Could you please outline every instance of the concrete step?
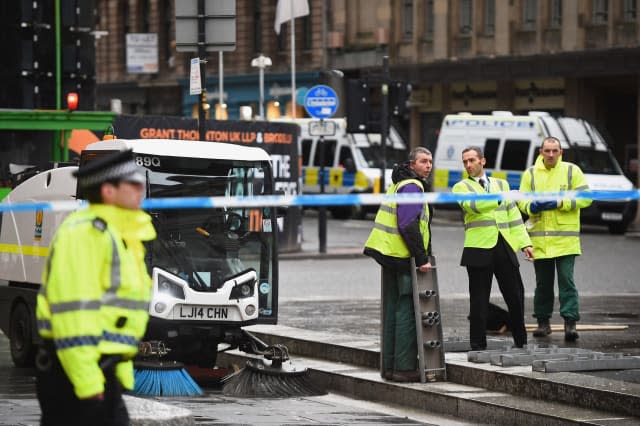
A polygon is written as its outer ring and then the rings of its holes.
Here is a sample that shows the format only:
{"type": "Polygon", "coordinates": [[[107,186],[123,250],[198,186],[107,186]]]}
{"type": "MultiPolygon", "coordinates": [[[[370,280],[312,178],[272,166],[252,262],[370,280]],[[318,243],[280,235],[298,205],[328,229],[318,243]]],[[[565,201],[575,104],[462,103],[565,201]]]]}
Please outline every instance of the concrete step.
{"type": "MultiPolygon", "coordinates": [[[[578,373],[544,373],[532,371],[531,366],[503,367],[468,362],[466,353],[447,353],[446,358],[448,383],[453,384],[480,387],[486,391],[504,393],[513,398],[531,398],[539,402],[562,403],[574,406],[597,410],[618,416],[640,417],[640,384],[631,382],[578,373]]],[[[353,336],[337,336],[323,333],[280,326],[267,326],[262,325],[249,328],[257,336],[270,344],[279,343],[286,345],[294,358],[305,357],[350,365],[375,371],[379,368],[380,356],[378,343],[370,339],[353,336]]]]}
{"type": "MultiPolygon", "coordinates": [[[[640,418],[615,415],[608,412],[575,406],[571,404],[547,401],[488,390],[484,388],[449,382],[415,383],[396,383],[382,380],[377,369],[301,356],[297,355],[293,363],[297,369],[307,368],[312,382],[331,392],[354,398],[380,403],[398,405],[431,413],[452,416],[468,421],[484,424],[509,425],[573,425],[577,423],[595,425],[636,425],[640,423],[640,418]]],[[[236,368],[241,368],[246,360],[252,357],[237,351],[229,351],[219,356],[218,363],[222,366],[232,365],[236,368]]]]}

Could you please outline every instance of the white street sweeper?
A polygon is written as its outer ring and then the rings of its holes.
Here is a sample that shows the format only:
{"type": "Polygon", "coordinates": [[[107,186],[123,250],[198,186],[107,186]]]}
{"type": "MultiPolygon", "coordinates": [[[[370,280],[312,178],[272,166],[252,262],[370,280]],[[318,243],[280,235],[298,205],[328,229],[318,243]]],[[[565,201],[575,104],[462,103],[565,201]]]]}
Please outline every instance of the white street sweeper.
{"type": "MultiPolygon", "coordinates": [[[[146,263],[153,280],[152,298],[149,306],[150,322],[141,351],[190,364],[211,367],[215,365],[219,345],[224,343],[254,353],[262,353],[268,348],[241,329],[245,326],[260,323],[276,324],[278,285],[277,242],[278,223],[274,208],[180,208],[178,199],[172,208],[147,211],[153,218],[159,238],[147,245],[146,263]]],[[[138,164],[146,170],[147,180],[146,196],[151,199],[184,197],[247,196],[273,194],[273,177],[269,155],[263,149],[222,143],[163,140],[128,140],[112,139],[91,144],[81,154],[81,164],[118,150],[133,149],[138,164]]],[[[15,366],[32,366],[39,337],[36,328],[34,310],[43,268],[55,230],[69,212],[53,210],[8,211],[0,214],[0,293],[0,327],[9,338],[11,355],[15,366]]],[[[23,181],[10,192],[3,203],[19,203],[82,199],[72,173],[76,166],[65,166],[42,171],[23,181]]]]}

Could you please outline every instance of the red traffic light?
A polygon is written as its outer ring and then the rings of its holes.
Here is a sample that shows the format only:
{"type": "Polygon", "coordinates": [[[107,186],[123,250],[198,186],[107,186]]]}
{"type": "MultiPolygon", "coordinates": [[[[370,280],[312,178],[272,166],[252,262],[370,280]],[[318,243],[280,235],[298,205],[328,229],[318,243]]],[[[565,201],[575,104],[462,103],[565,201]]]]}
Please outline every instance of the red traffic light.
{"type": "Polygon", "coordinates": [[[74,92],[71,92],[67,94],[67,105],[69,110],[71,111],[75,111],[78,107],[79,98],[78,94],[74,92]]]}

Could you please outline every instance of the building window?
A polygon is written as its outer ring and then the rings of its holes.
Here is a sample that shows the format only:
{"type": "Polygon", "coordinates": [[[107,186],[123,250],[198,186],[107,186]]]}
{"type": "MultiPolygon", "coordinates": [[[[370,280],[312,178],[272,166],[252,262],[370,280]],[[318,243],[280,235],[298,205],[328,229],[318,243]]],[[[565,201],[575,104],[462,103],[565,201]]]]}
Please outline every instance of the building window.
{"type": "Polygon", "coordinates": [[[123,42],[122,44],[123,48],[121,53],[122,61],[125,71],[126,69],[126,35],[131,32],[130,24],[129,19],[130,21],[130,11],[128,1],[123,1],[120,5],[120,15],[121,17],[120,22],[122,22],[123,27],[123,31],[122,36],[123,42]]]}
{"type": "Polygon", "coordinates": [[[142,19],[142,24],[141,33],[149,33],[151,25],[150,24],[150,19],[151,15],[150,10],[149,0],[143,0],[140,5],[140,11],[142,19]]]}
{"type": "Polygon", "coordinates": [[[553,28],[560,28],[562,24],[562,0],[551,0],[550,9],[550,26],[553,28]]]}
{"type": "Polygon", "coordinates": [[[402,28],[403,38],[408,39],[412,38],[413,34],[413,0],[403,0],[402,7],[402,28]]]}
{"type": "Polygon", "coordinates": [[[254,24],[253,41],[254,53],[260,53],[263,51],[262,36],[262,9],[261,0],[254,0],[254,24]]]}
{"type": "Polygon", "coordinates": [[[459,16],[460,26],[459,30],[460,34],[470,34],[472,30],[472,0],[460,0],[460,10],[459,16]]]}
{"type": "Polygon", "coordinates": [[[495,0],[485,0],[484,7],[484,28],[485,34],[489,35],[493,35],[495,32],[495,0]]]}
{"type": "Polygon", "coordinates": [[[289,30],[288,29],[289,22],[286,22],[281,24],[280,32],[277,36],[277,47],[278,51],[286,51],[287,47],[286,39],[286,35],[289,30]]]}
{"type": "Polygon", "coordinates": [[[174,17],[174,13],[171,0],[163,0],[161,7],[163,19],[164,21],[161,27],[162,37],[162,48],[164,57],[170,67],[174,66],[174,60],[173,56],[172,43],[174,35],[174,31],[172,28],[174,17]]]}
{"type": "MultiPolygon", "coordinates": [[[[303,50],[312,50],[312,42],[313,34],[312,29],[311,12],[310,10],[310,14],[302,18],[302,24],[303,35],[302,40],[302,46],[303,50]]],[[[311,5],[309,5],[309,6],[311,10],[311,5]]]]}
{"type": "Polygon", "coordinates": [[[434,0],[425,0],[425,37],[430,40],[433,39],[434,29],[434,0]]]}
{"type": "Polygon", "coordinates": [[[592,0],[592,22],[595,24],[606,24],[608,21],[608,0],[592,0]]]}
{"type": "Polygon", "coordinates": [[[537,0],[524,0],[522,12],[523,12],[522,25],[523,30],[535,30],[536,26],[537,16],[537,0]]]}
{"type": "Polygon", "coordinates": [[[632,22],[636,20],[637,14],[636,16],[637,6],[637,0],[624,0],[623,13],[623,17],[624,21],[628,22],[632,22]]]}

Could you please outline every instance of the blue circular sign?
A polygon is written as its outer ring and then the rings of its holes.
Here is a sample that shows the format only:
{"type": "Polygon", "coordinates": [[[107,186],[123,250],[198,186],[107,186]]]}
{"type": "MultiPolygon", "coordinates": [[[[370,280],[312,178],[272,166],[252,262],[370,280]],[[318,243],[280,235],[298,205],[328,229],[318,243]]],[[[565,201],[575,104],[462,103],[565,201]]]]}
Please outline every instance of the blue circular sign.
{"type": "Polygon", "coordinates": [[[335,113],[339,105],[339,100],[337,94],[331,87],[324,85],[316,85],[308,91],[304,99],[304,107],[308,114],[313,117],[319,119],[331,118],[335,113]]]}

